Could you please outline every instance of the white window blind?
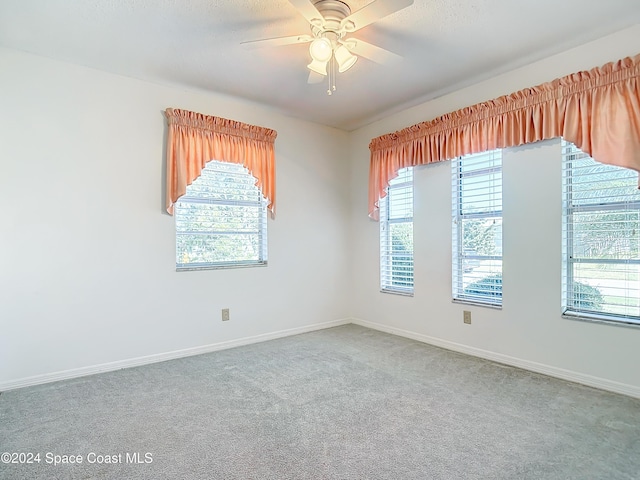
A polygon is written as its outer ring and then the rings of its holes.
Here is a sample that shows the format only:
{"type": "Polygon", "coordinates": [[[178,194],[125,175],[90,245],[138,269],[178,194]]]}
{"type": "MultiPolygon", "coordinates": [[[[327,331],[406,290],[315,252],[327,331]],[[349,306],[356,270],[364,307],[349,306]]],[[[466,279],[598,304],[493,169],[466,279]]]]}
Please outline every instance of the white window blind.
{"type": "Polygon", "coordinates": [[[563,301],[563,310],[565,315],[615,322],[640,324],[640,192],[638,188],[638,175],[635,171],[599,163],[570,143],[563,142],[563,301]]]}
{"type": "Polygon", "coordinates": [[[215,161],[209,161],[200,175],[187,189],[186,194],[179,199],[175,207],[176,237],[176,269],[181,270],[265,265],[267,261],[267,230],[266,201],[255,184],[255,179],[242,165],[215,161]]]}
{"type": "Polygon", "coordinates": [[[397,177],[390,181],[386,196],[380,200],[380,273],[381,291],[412,295],[413,289],[413,168],[409,167],[399,171],[397,177]]]}
{"type": "Polygon", "coordinates": [[[453,241],[452,264],[452,292],[453,300],[468,303],[476,303],[497,306],[502,305],[502,160],[501,149],[465,156],[452,161],[452,237],[453,241]]]}

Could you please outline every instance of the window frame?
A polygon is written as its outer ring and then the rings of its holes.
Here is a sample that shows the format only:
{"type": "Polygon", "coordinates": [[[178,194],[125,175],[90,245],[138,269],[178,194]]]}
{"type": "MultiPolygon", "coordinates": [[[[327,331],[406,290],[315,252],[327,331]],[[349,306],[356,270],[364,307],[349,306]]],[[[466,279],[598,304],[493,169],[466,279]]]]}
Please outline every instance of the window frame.
{"type": "Polygon", "coordinates": [[[398,171],[398,176],[391,180],[386,190],[387,195],[380,199],[379,204],[380,215],[379,219],[380,263],[380,292],[409,296],[414,296],[414,283],[415,279],[413,237],[413,218],[414,210],[413,206],[414,190],[414,167],[406,167],[398,171]],[[410,225],[412,244],[411,251],[401,254],[405,257],[404,261],[409,261],[411,270],[409,280],[404,283],[411,283],[408,286],[393,284],[394,272],[393,257],[399,255],[394,251],[391,233],[391,225],[406,224],[410,225]],[[399,191],[407,188],[411,189],[408,194],[410,205],[410,216],[391,218],[391,212],[392,206],[388,205],[393,199],[393,191],[399,191]]]}
{"type": "MultiPolygon", "coordinates": [[[[621,259],[592,259],[580,258],[574,251],[574,237],[577,224],[574,220],[576,214],[585,213],[614,212],[625,212],[637,210],[640,216],[640,198],[629,201],[606,202],[602,197],[597,197],[596,201],[588,203],[573,201],[573,161],[588,159],[597,164],[598,162],[572,144],[562,139],[562,193],[563,199],[562,218],[562,316],[565,318],[618,325],[640,327],[640,315],[618,314],[607,312],[601,313],[593,309],[576,307],[575,303],[581,299],[579,292],[575,294],[577,283],[585,284],[575,279],[574,266],[580,264],[603,265],[637,265],[640,274],[640,257],[636,259],[625,258],[621,259]]],[[[624,171],[622,167],[600,164],[603,169],[619,170],[624,171]]],[[[629,178],[636,173],[629,170],[629,178]]]]}
{"type": "MultiPolygon", "coordinates": [[[[482,255],[465,245],[463,228],[464,220],[491,220],[500,219],[500,246],[502,242],[502,224],[503,214],[502,205],[503,177],[503,153],[502,148],[458,157],[452,160],[452,290],[452,302],[501,309],[503,300],[502,287],[503,255],[482,255]],[[499,174],[499,208],[489,209],[477,212],[465,213],[463,181],[470,178],[496,174],[499,174]],[[498,270],[493,265],[485,278],[500,276],[488,284],[487,295],[464,293],[468,285],[464,284],[466,271],[465,266],[473,265],[472,269],[480,265],[482,261],[501,262],[498,270]],[[483,157],[488,157],[484,160],[488,165],[481,168],[464,171],[464,162],[470,160],[477,160],[483,157]],[[499,166],[495,166],[495,162],[499,162],[499,166]]],[[[495,188],[495,178],[486,183],[490,188],[495,188]]],[[[482,278],[472,282],[481,282],[482,278]]],[[[489,199],[492,203],[495,198],[489,199]]],[[[496,191],[491,191],[494,196],[496,191]]]]}
{"type": "Polygon", "coordinates": [[[176,201],[174,210],[176,242],[176,271],[210,270],[267,266],[268,262],[267,219],[267,200],[255,183],[255,179],[243,164],[212,160],[203,167],[201,174],[191,185],[187,186],[187,192],[176,201]],[[246,258],[223,261],[182,263],[178,261],[183,251],[179,250],[179,237],[183,235],[199,235],[206,236],[215,234],[227,236],[239,235],[257,235],[257,259],[246,258]],[[179,223],[183,219],[182,210],[186,205],[203,205],[227,207],[231,209],[235,207],[247,207],[256,209],[258,214],[255,218],[255,231],[227,231],[219,229],[179,231],[179,223]],[[195,194],[195,187],[209,186],[220,180],[222,176],[229,177],[237,176],[239,180],[238,192],[246,193],[249,198],[243,199],[223,198],[195,194]],[[202,183],[205,178],[209,179],[211,183],[202,183]],[[251,179],[250,186],[246,184],[251,179]]]}

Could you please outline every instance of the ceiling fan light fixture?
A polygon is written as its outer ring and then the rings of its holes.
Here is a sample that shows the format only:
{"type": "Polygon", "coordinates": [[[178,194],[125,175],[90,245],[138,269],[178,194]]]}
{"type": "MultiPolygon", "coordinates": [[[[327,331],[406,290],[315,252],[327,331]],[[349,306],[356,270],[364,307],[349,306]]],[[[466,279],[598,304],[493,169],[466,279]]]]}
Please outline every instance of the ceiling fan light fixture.
{"type": "Polygon", "coordinates": [[[328,75],[327,74],[327,65],[328,61],[324,61],[324,62],[313,59],[309,65],[307,65],[307,69],[308,68],[314,72],[315,72],[324,76],[328,75]]]}
{"type": "Polygon", "coordinates": [[[314,61],[323,62],[327,62],[331,57],[333,53],[332,45],[329,39],[322,37],[313,40],[310,45],[309,50],[311,56],[314,61]]]}
{"type": "Polygon", "coordinates": [[[358,57],[352,54],[344,45],[340,45],[335,51],[335,57],[338,64],[338,71],[341,73],[345,72],[355,64],[358,58],[358,57]]]}

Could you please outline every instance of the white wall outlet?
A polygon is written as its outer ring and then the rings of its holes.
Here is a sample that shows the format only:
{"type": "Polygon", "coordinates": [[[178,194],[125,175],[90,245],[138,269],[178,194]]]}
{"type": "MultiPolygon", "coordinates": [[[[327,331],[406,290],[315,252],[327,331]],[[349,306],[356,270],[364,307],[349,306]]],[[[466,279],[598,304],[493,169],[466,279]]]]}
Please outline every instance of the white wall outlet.
{"type": "Polygon", "coordinates": [[[223,309],[222,310],[222,321],[229,321],[230,319],[230,313],[229,308],[225,308],[223,309]]]}

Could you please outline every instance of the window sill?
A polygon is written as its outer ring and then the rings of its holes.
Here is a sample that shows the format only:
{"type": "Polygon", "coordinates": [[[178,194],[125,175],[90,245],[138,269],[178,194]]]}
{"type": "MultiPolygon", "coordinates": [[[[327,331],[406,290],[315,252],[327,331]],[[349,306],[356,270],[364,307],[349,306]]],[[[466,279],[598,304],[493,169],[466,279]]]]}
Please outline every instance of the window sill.
{"type": "Polygon", "coordinates": [[[403,290],[383,289],[380,290],[381,293],[391,294],[408,297],[412,297],[414,296],[414,292],[413,291],[403,290]]]}
{"type": "Polygon", "coordinates": [[[604,324],[621,327],[640,328],[640,320],[628,319],[604,315],[590,314],[567,311],[562,314],[562,318],[575,321],[604,324]]]}
{"type": "Polygon", "coordinates": [[[209,270],[231,269],[240,268],[262,267],[266,267],[268,265],[266,261],[261,263],[239,263],[223,265],[210,265],[194,266],[176,267],[176,272],[194,271],[209,270]]]}
{"type": "Polygon", "coordinates": [[[458,299],[454,298],[453,300],[452,298],[452,303],[457,304],[461,304],[470,305],[489,308],[499,310],[503,309],[502,308],[502,304],[497,304],[485,303],[483,302],[464,299],[458,299]]]}

